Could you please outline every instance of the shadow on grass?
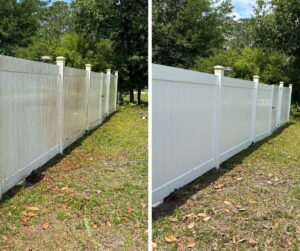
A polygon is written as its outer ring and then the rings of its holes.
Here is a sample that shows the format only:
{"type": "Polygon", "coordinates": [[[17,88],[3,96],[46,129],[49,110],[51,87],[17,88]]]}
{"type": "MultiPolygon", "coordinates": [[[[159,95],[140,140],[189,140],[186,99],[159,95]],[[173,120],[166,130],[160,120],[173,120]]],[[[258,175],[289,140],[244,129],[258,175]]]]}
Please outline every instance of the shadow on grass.
{"type": "MultiPolygon", "coordinates": [[[[294,123],[292,122],[278,129],[270,136],[250,146],[246,149],[235,155],[221,164],[219,170],[213,169],[211,170],[190,183],[181,188],[177,189],[167,197],[164,200],[161,204],[156,207],[152,208],[153,216],[153,222],[163,217],[170,216],[173,212],[175,210],[182,205],[195,194],[204,189],[216,181],[226,173],[227,173],[234,169],[238,165],[242,163],[245,158],[257,150],[263,145],[268,143],[272,139],[276,137],[282,133],[285,129],[294,123]]],[[[299,118],[300,120],[300,113],[299,118]]]]}
{"type": "Polygon", "coordinates": [[[12,188],[2,195],[2,199],[0,201],[0,206],[10,199],[17,195],[20,190],[24,188],[28,188],[33,186],[39,183],[44,178],[46,170],[47,170],[60,163],[66,156],[71,154],[73,150],[82,145],[82,142],[87,138],[93,135],[93,134],[97,129],[105,124],[110,121],[111,117],[119,112],[118,110],[105,118],[101,125],[99,125],[93,129],[89,131],[88,131],[80,138],[65,149],[64,150],[63,154],[58,154],[42,166],[35,170],[21,182],[17,185],[12,188]]]}

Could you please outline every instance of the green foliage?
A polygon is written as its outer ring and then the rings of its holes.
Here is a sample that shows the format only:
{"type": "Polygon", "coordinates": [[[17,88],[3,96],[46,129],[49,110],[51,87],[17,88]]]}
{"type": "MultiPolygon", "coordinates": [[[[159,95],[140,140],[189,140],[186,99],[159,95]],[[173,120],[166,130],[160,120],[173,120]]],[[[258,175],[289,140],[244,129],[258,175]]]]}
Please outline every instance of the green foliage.
{"type": "Polygon", "coordinates": [[[124,1],[108,0],[75,0],[72,5],[74,16],[76,31],[82,34],[92,41],[95,41],[100,38],[105,38],[113,41],[112,46],[114,54],[113,59],[113,68],[120,70],[120,90],[125,91],[129,90],[133,92],[134,87],[140,90],[147,84],[147,0],[128,0],[124,1]]]}
{"type": "Polygon", "coordinates": [[[91,42],[83,37],[74,32],[69,32],[64,34],[60,37],[54,37],[48,40],[43,38],[36,38],[30,46],[26,48],[18,48],[16,51],[16,56],[23,58],[40,61],[42,56],[48,55],[52,56],[52,62],[56,62],[55,61],[56,56],[64,56],[66,59],[66,65],[71,67],[80,68],[84,68],[85,64],[89,63],[93,65],[93,71],[104,71],[107,69],[112,67],[112,58],[113,56],[112,41],[106,39],[102,39],[95,43],[91,42]]]}
{"type": "Polygon", "coordinates": [[[39,25],[38,12],[45,6],[45,2],[42,0],[0,0],[0,53],[8,55],[13,55],[16,47],[24,47],[29,45],[31,41],[32,36],[34,36],[37,32],[39,25]]]}
{"type": "Polygon", "coordinates": [[[288,1],[284,0],[270,0],[272,1],[259,0],[256,10],[255,24],[256,32],[256,45],[265,48],[272,48],[279,51],[285,52],[290,58],[291,71],[290,72],[290,81],[293,85],[293,92],[294,100],[300,100],[300,28],[299,24],[300,14],[300,2],[297,0],[292,0],[288,1]]]}
{"type": "Polygon", "coordinates": [[[229,71],[228,75],[237,78],[252,80],[254,75],[259,75],[262,82],[270,84],[277,84],[281,81],[289,82],[289,58],[283,53],[256,48],[245,47],[239,50],[233,49],[228,51],[222,50],[216,51],[214,55],[210,57],[206,58],[198,58],[194,67],[196,69],[200,71],[212,73],[214,65],[220,65],[231,68],[231,71],[229,71]]]}
{"type": "Polygon", "coordinates": [[[221,48],[225,39],[226,29],[232,18],[228,15],[231,11],[232,7],[229,1],[222,2],[220,6],[216,7],[211,0],[153,0],[153,61],[157,63],[188,68],[192,66],[196,57],[206,57],[210,55],[215,48],[221,48]]]}

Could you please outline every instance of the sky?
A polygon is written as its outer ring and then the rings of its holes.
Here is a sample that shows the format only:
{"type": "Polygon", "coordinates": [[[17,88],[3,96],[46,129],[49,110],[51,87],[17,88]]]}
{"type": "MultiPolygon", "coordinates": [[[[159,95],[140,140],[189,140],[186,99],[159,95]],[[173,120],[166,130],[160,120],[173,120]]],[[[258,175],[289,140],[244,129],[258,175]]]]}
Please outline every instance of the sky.
{"type": "Polygon", "coordinates": [[[234,9],[233,11],[237,18],[245,18],[250,17],[253,11],[251,10],[253,9],[252,6],[254,6],[256,2],[256,0],[232,0],[232,3],[234,7],[234,9]]]}

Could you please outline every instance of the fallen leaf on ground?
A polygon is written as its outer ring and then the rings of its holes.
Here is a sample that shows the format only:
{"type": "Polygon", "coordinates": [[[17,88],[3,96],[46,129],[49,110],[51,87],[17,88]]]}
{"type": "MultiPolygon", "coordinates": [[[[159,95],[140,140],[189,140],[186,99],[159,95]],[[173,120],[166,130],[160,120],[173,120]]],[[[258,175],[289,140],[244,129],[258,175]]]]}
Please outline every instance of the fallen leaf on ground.
{"type": "Polygon", "coordinates": [[[273,227],[265,224],[262,224],[263,227],[267,229],[271,229],[273,227]]]}
{"type": "Polygon", "coordinates": [[[212,217],[208,216],[202,219],[205,223],[206,222],[209,221],[211,218],[212,217]]]}
{"type": "Polygon", "coordinates": [[[234,244],[236,244],[236,239],[234,235],[232,238],[233,245],[234,244]]]}
{"type": "Polygon", "coordinates": [[[127,209],[128,213],[131,213],[135,210],[131,207],[128,207],[128,211],[127,209]]]}
{"type": "Polygon", "coordinates": [[[154,242],[152,242],[152,249],[156,249],[157,248],[157,244],[154,242]]]}
{"type": "Polygon", "coordinates": [[[29,224],[26,218],[22,218],[24,219],[21,219],[21,222],[23,226],[28,226],[29,224]]]}
{"type": "Polygon", "coordinates": [[[177,238],[173,235],[168,235],[170,236],[166,236],[165,239],[166,241],[170,243],[178,241],[177,240],[177,238]]]}
{"type": "Polygon", "coordinates": [[[226,205],[230,205],[232,204],[228,201],[224,201],[224,202],[226,205]]]}
{"type": "Polygon", "coordinates": [[[195,224],[193,221],[192,224],[191,222],[188,226],[188,229],[190,229],[194,228],[195,224]]]}
{"type": "Polygon", "coordinates": [[[106,223],[107,226],[111,227],[112,225],[108,220],[106,223]]]}
{"type": "Polygon", "coordinates": [[[224,209],[224,212],[228,214],[230,213],[230,210],[228,209],[224,209]]]}
{"type": "Polygon", "coordinates": [[[241,239],[237,241],[237,243],[241,243],[246,241],[246,239],[241,239]]]}
{"type": "Polygon", "coordinates": [[[32,211],[37,211],[40,209],[37,207],[26,207],[27,210],[32,211]]]}
{"type": "Polygon", "coordinates": [[[194,239],[190,239],[189,238],[187,247],[189,248],[193,248],[196,244],[197,243],[194,239]]]}
{"type": "Polygon", "coordinates": [[[213,187],[216,189],[220,189],[226,185],[221,183],[220,183],[218,184],[217,184],[213,187]]]}
{"type": "Polygon", "coordinates": [[[47,222],[42,225],[43,230],[44,230],[48,229],[49,225],[49,223],[47,222]]]}
{"type": "Polygon", "coordinates": [[[5,235],[3,235],[2,238],[5,242],[6,241],[8,240],[8,237],[5,235]]]}
{"type": "Polygon", "coordinates": [[[93,224],[92,227],[95,229],[98,227],[97,224],[93,224]]]}
{"type": "Polygon", "coordinates": [[[179,242],[177,247],[177,251],[185,251],[186,249],[184,244],[180,242],[179,242]]]}
{"type": "Polygon", "coordinates": [[[207,215],[204,213],[199,213],[198,216],[202,218],[206,217],[207,215]]]}
{"type": "Polygon", "coordinates": [[[29,212],[26,214],[30,217],[38,216],[37,215],[37,214],[33,212],[29,212]]]}
{"type": "Polygon", "coordinates": [[[172,222],[176,222],[177,220],[177,218],[175,217],[171,217],[173,216],[169,217],[169,220],[172,222]]]}
{"type": "Polygon", "coordinates": [[[248,241],[250,245],[251,244],[254,245],[258,243],[253,239],[251,237],[248,241]]]}

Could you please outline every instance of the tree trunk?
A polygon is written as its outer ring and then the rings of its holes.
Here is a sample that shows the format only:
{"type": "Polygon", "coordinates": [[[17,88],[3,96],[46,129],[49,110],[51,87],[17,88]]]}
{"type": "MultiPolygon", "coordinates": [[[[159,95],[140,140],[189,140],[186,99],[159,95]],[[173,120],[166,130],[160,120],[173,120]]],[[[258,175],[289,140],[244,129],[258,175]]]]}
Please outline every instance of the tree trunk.
{"type": "Polygon", "coordinates": [[[137,97],[138,105],[141,105],[141,88],[139,85],[137,89],[138,89],[138,96],[137,97]]]}
{"type": "Polygon", "coordinates": [[[133,86],[130,86],[130,103],[134,103],[134,90],[133,86]]]}

